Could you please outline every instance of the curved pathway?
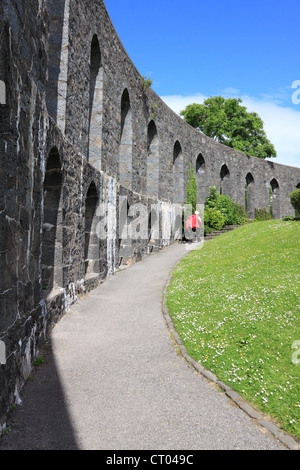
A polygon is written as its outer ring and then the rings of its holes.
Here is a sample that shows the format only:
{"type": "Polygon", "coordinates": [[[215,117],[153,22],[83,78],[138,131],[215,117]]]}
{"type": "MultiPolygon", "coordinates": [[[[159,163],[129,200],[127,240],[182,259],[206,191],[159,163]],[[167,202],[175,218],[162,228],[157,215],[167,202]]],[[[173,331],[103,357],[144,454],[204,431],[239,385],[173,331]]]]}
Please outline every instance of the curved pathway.
{"type": "Polygon", "coordinates": [[[162,292],[170,272],[174,266],[186,253],[186,245],[175,244],[106,280],[103,284],[75,304],[53,330],[50,350],[45,364],[35,371],[32,378],[27,384],[22,395],[22,404],[13,412],[11,431],[0,440],[0,449],[36,449],[129,450],[286,449],[271,433],[256,423],[214,384],[198,373],[179,353],[165,322],[162,312],[162,292]]]}

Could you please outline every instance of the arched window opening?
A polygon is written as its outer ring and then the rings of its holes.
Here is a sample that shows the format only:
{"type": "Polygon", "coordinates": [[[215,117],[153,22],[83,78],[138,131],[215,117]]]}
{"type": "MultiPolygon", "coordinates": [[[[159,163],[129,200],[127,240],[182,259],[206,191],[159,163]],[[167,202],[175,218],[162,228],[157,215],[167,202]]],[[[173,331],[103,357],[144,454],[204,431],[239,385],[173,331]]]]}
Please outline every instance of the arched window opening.
{"type": "Polygon", "coordinates": [[[154,251],[157,241],[155,237],[157,234],[155,229],[157,225],[158,221],[157,214],[155,209],[153,209],[149,211],[148,220],[148,242],[147,251],[148,253],[152,253],[154,251]]]}
{"type": "Polygon", "coordinates": [[[220,176],[221,180],[223,180],[228,177],[230,176],[230,174],[228,168],[226,164],[224,164],[221,169],[220,176]]]}
{"type": "Polygon", "coordinates": [[[85,237],[84,252],[85,274],[86,276],[100,273],[100,253],[99,240],[96,231],[97,224],[96,211],[98,203],[98,195],[96,187],[94,182],[92,182],[89,187],[86,197],[85,204],[85,237]]]}
{"type": "Polygon", "coordinates": [[[91,43],[90,60],[90,79],[89,102],[89,112],[88,135],[88,146],[87,157],[89,162],[100,170],[101,147],[102,135],[102,120],[103,106],[102,102],[103,86],[103,69],[101,61],[101,53],[97,35],[94,35],[91,43]]]}
{"type": "Polygon", "coordinates": [[[272,217],[276,219],[280,218],[280,205],[279,188],[279,184],[278,182],[274,177],[270,183],[269,192],[269,203],[270,213],[272,217]]]}
{"type": "Polygon", "coordinates": [[[119,170],[120,184],[130,189],[131,189],[132,185],[132,139],[133,135],[132,130],[132,114],[130,101],[129,94],[127,89],[125,89],[122,95],[121,102],[121,127],[120,140],[119,163],[119,170]]]}
{"type": "Polygon", "coordinates": [[[179,142],[180,141],[176,141],[174,145],[173,152],[173,203],[182,204],[184,203],[184,166],[182,148],[179,142]]]}
{"type": "Polygon", "coordinates": [[[158,196],[159,174],[159,142],[157,129],[155,124],[153,120],[151,120],[148,126],[147,139],[147,193],[149,197],[156,199],[158,196]]]}
{"type": "MultiPolygon", "coordinates": [[[[295,216],[297,219],[300,218],[300,213],[296,208],[295,210],[295,216]]],[[[300,189],[300,184],[299,182],[296,186],[296,189],[300,189]]]]}
{"type": "Polygon", "coordinates": [[[248,173],[246,176],[246,182],[247,186],[249,186],[254,183],[254,179],[251,173],[248,173]]]}
{"type": "Polygon", "coordinates": [[[178,159],[182,152],[182,149],[180,144],[179,141],[176,141],[174,146],[173,157],[173,164],[176,164],[177,159],[178,159]]]}
{"type": "Polygon", "coordinates": [[[254,184],[254,180],[253,176],[250,172],[246,175],[245,182],[245,209],[248,215],[248,218],[251,220],[255,218],[255,213],[254,184]]]}
{"type": "Polygon", "coordinates": [[[171,236],[173,240],[182,240],[183,230],[183,215],[177,214],[176,213],[174,224],[171,229],[171,236]]]}
{"type": "Polygon", "coordinates": [[[228,194],[229,196],[230,192],[230,185],[229,187],[230,179],[230,173],[228,168],[226,164],[224,164],[221,169],[220,174],[220,194],[224,194],[224,195],[228,194]]]}
{"type": "Polygon", "coordinates": [[[153,120],[151,120],[148,126],[147,143],[147,147],[148,151],[151,151],[151,146],[157,137],[157,129],[155,124],[153,120]]]}
{"type": "Polygon", "coordinates": [[[197,192],[197,201],[199,201],[204,202],[205,200],[207,189],[207,183],[205,175],[206,166],[204,157],[203,156],[201,152],[197,157],[196,162],[196,170],[197,192]]]}
{"type": "Polygon", "coordinates": [[[62,190],[62,174],[60,158],[56,147],[50,151],[47,161],[44,184],[44,213],[42,239],[42,289],[47,290],[63,287],[63,280],[62,275],[63,269],[63,251],[62,228],[62,204],[61,200],[62,190]]]}
{"type": "Polygon", "coordinates": [[[156,243],[159,238],[159,215],[158,206],[154,206],[153,208],[152,206],[150,211],[149,209],[148,224],[148,242],[156,243]]]}
{"type": "Polygon", "coordinates": [[[129,231],[130,225],[132,218],[129,217],[130,205],[127,196],[120,196],[119,201],[119,266],[126,265],[132,261],[132,242],[129,231]]]}
{"type": "Polygon", "coordinates": [[[196,174],[204,173],[205,171],[205,161],[203,155],[200,153],[197,158],[196,163],[196,174]]]}
{"type": "Polygon", "coordinates": [[[47,14],[49,15],[48,52],[48,61],[46,91],[46,103],[48,112],[55,122],[63,134],[67,130],[69,133],[69,121],[67,124],[67,99],[70,83],[68,82],[69,64],[69,53],[70,47],[69,38],[70,16],[70,6],[71,0],[66,0],[58,2],[57,0],[47,0],[47,14]]]}

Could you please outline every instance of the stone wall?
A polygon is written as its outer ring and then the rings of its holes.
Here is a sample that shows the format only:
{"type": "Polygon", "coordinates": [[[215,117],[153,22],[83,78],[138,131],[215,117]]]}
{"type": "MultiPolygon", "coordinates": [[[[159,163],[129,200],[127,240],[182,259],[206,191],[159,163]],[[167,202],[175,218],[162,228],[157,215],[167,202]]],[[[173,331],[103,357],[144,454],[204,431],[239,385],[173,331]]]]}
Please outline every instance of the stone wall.
{"type": "Polygon", "coordinates": [[[246,180],[248,185],[249,216],[253,216],[255,208],[269,208],[269,186],[273,188],[273,211],[275,218],[294,213],[288,195],[300,183],[300,170],[252,158],[216,143],[188,125],[167,107],[141,77],[125,51],[111,23],[103,2],[94,0],[3,0],[0,5],[0,308],[0,339],[6,345],[6,364],[0,365],[0,429],[4,427],[9,408],[19,400],[20,391],[31,370],[33,360],[52,327],[79,296],[95,287],[122,266],[134,263],[153,251],[158,250],[172,242],[176,224],[181,218],[181,208],[184,203],[189,162],[195,167],[198,183],[199,203],[203,203],[210,187],[214,186],[244,205],[246,180]],[[147,215],[146,233],[133,239],[127,229],[135,225],[144,207],[147,215]],[[156,233],[150,231],[149,216],[151,209],[159,215],[156,233]]]}

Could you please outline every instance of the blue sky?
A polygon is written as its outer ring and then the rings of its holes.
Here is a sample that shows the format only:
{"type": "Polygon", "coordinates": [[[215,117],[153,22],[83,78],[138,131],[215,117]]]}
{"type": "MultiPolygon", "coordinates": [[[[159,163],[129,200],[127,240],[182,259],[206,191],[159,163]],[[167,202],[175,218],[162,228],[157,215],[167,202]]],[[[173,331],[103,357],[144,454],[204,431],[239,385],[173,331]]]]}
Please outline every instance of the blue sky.
{"type": "Polygon", "coordinates": [[[205,0],[153,0],[148,2],[139,0],[105,0],[105,4],[114,26],[131,59],[141,74],[152,79],[152,88],[176,113],[192,102],[202,102],[208,96],[240,97],[249,111],[256,111],[264,121],[266,134],[276,148],[278,155],[274,162],[300,167],[300,102],[300,60],[300,0],[216,0],[212,3],[205,0]]]}

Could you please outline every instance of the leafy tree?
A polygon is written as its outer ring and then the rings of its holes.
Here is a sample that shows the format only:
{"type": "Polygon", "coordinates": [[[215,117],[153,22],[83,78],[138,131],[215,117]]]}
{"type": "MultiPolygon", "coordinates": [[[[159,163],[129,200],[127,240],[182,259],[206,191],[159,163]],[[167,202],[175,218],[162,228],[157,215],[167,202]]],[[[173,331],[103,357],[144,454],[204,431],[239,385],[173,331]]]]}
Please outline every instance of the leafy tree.
{"type": "Polygon", "coordinates": [[[236,99],[226,99],[220,96],[207,98],[203,104],[190,104],[184,110],[180,112],[186,122],[203,132],[207,136],[221,143],[237,150],[241,151],[250,156],[255,156],[263,159],[276,157],[276,152],[274,147],[267,138],[263,126],[263,122],[256,112],[249,113],[245,107],[241,105],[242,101],[240,98],[236,99]]]}
{"type": "Polygon", "coordinates": [[[219,194],[216,187],[210,187],[209,193],[207,197],[206,196],[205,205],[207,207],[215,207],[216,205],[220,195],[219,194]]]}

